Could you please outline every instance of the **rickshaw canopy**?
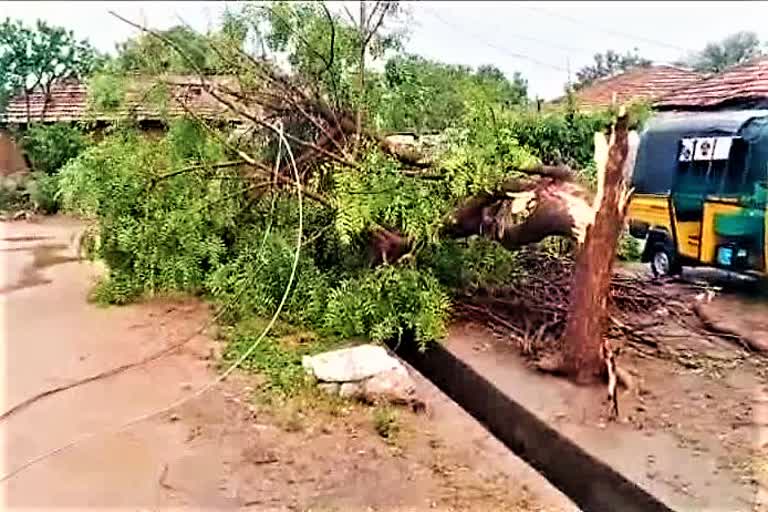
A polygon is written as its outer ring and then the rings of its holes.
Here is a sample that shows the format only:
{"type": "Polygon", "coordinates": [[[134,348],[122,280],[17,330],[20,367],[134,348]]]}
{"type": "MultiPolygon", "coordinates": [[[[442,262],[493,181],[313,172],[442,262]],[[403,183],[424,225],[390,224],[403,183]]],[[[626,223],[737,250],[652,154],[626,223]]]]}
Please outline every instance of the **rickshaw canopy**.
{"type": "Polygon", "coordinates": [[[677,175],[679,162],[683,159],[681,148],[686,151],[682,141],[688,141],[694,138],[711,138],[714,142],[717,138],[738,137],[744,140],[748,145],[745,164],[749,172],[749,180],[754,181],[765,178],[768,173],[768,110],[732,110],[713,112],[667,112],[658,114],[651,118],[642,132],[632,182],[637,194],[670,194],[677,175]]]}

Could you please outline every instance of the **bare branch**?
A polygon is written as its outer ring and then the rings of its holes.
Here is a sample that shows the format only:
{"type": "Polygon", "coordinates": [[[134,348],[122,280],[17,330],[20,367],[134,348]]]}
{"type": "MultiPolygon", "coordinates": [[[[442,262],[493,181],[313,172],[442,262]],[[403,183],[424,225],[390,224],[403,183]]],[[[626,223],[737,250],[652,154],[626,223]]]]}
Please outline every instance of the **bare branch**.
{"type": "MultiPolygon", "coordinates": [[[[222,97],[215,92],[213,87],[208,86],[207,90],[209,94],[236,113],[262,127],[267,128],[277,134],[278,130],[275,126],[261,119],[249,112],[237,106],[232,102],[222,97]]],[[[282,134],[288,139],[300,145],[314,150],[330,159],[347,166],[360,169],[357,164],[343,157],[337,155],[313,143],[301,139],[289,133],[282,134]]]]}
{"type": "MultiPolygon", "coordinates": [[[[185,111],[194,118],[213,136],[223,144],[239,155],[245,162],[267,178],[273,178],[273,173],[272,169],[238,148],[233,146],[217,131],[190,109],[186,105],[182,105],[185,111]]],[[[329,201],[324,197],[308,190],[293,180],[282,175],[276,175],[277,180],[284,184],[300,186],[303,195],[327,207],[332,207],[329,201]]]]}
{"type": "MultiPolygon", "coordinates": [[[[389,7],[387,3],[381,11],[378,19],[373,27],[367,29],[367,34],[364,44],[366,47],[372,38],[378,31],[381,27],[383,23],[385,17],[389,11],[389,7]]],[[[381,2],[377,3],[378,6],[381,2]]]]}
{"type": "Polygon", "coordinates": [[[231,161],[212,164],[197,164],[188,166],[162,175],[152,179],[152,186],[154,186],[161,181],[179,175],[198,170],[217,169],[235,167],[240,166],[247,162],[243,160],[239,160],[235,161],[231,161]]]}
{"type": "Polygon", "coordinates": [[[349,10],[345,4],[343,7],[343,8],[348,17],[350,21],[353,25],[357,25],[358,22],[357,22],[352,14],[349,10]]]}

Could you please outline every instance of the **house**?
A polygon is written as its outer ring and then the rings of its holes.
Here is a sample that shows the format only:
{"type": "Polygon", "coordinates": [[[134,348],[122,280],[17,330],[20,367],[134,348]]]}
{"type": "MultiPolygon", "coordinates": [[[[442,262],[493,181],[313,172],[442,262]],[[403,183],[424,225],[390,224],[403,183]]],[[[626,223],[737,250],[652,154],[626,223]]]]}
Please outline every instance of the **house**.
{"type": "Polygon", "coordinates": [[[768,108],[768,56],[755,58],[741,65],[735,66],[720,73],[691,83],[684,87],[663,96],[654,103],[654,108],[659,111],[696,111],[760,109],[768,108]]]}
{"type": "MultiPolygon", "coordinates": [[[[86,121],[111,122],[129,114],[141,123],[160,122],[167,115],[171,117],[184,115],[188,109],[205,120],[224,119],[230,116],[227,107],[221,104],[204,89],[198,76],[172,75],[156,77],[136,75],[126,80],[124,101],[118,110],[108,110],[96,111],[88,107],[88,85],[78,80],[64,80],[53,85],[48,97],[40,90],[30,94],[28,99],[23,95],[18,95],[10,101],[5,110],[0,116],[0,124],[23,126],[31,122],[41,122],[45,123],[86,121]],[[167,88],[169,100],[164,113],[157,102],[150,101],[154,91],[160,91],[163,87],[167,88]]],[[[207,76],[206,80],[215,86],[239,89],[236,77],[218,76],[207,76]]]]}
{"type": "MultiPolygon", "coordinates": [[[[126,116],[134,118],[142,129],[150,133],[163,130],[166,118],[186,115],[188,110],[206,121],[237,123],[237,117],[205,90],[198,76],[172,75],[157,77],[135,75],[127,80],[124,86],[124,99],[119,108],[112,110],[105,109],[100,111],[89,108],[89,91],[86,83],[70,79],[53,84],[47,96],[41,89],[27,96],[19,94],[9,102],[4,112],[0,113],[0,176],[27,170],[28,166],[19,145],[14,142],[11,131],[23,131],[30,123],[69,123],[90,121],[96,130],[126,116]],[[159,102],[151,100],[153,93],[165,89],[169,100],[163,105],[159,102]]],[[[235,77],[221,76],[210,76],[205,79],[218,87],[227,87],[238,91],[238,82],[235,77]]]]}
{"type": "MultiPolygon", "coordinates": [[[[648,67],[637,68],[615,76],[598,80],[574,93],[578,107],[584,111],[604,109],[610,107],[615,100],[619,104],[637,101],[653,102],[658,99],[698,81],[702,79],[704,75],[687,69],[666,65],[656,65],[648,67]]],[[[557,103],[565,102],[565,98],[558,98],[557,103]]]]}

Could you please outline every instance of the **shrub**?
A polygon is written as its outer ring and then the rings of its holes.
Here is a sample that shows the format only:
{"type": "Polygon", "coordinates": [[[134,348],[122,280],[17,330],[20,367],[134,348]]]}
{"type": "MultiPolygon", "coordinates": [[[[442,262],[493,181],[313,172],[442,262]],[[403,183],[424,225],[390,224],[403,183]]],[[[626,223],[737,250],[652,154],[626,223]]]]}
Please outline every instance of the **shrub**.
{"type": "Polygon", "coordinates": [[[56,123],[51,125],[37,124],[31,125],[21,138],[22,146],[31,163],[33,171],[50,175],[56,173],[68,162],[79,155],[89,144],[89,139],[80,129],[75,126],[63,123],[56,123]]]}
{"type": "Polygon", "coordinates": [[[243,184],[236,180],[209,180],[197,173],[161,179],[162,174],[183,165],[184,161],[176,158],[179,150],[174,144],[187,144],[198,152],[207,152],[212,160],[220,148],[203,144],[198,140],[175,140],[170,136],[158,142],[146,140],[133,132],[115,134],[88,150],[61,171],[61,186],[63,203],[67,211],[98,218],[100,241],[96,256],[105,260],[110,270],[110,278],[99,295],[108,299],[113,295],[110,287],[118,287],[114,294],[121,302],[142,292],[154,293],[160,291],[177,290],[196,293],[202,290],[205,278],[210,271],[218,267],[226,253],[224,238],[235,226],[234,217],[242,200],[243,184]]]}
{"type": "Polygon", "coordinates": [[[29,194],[27,188],[28,177],[23,179],[15,179],[4,178],[0,184],[0,211],[14,211],[26,209],[30,206],[29,194]]]}
{"type": "Polygon", "coordinates": [[[508,116],[508,128],[512,136],[526,149],[547,164],[565,164],[578,169],[585,169],[592,163],[594,152],[594,132],[605,130],[609,125],[611,118],[609,113],[603,112],[593,114],[558,112],[549,114],[523,113],[508,116]]]}
{"type": "Polygon", "coordinates": [[[125,78],[119,75],[106,71],[92,76],[88,82],[88,109],[92,112],[108,112],[115,111],[122,103],[124,99],[126,90],[125,78]]]}
{"type": "Polygon", "coordinates": [[[636,238],[631,236],[628,232],[624,232],[619,240],[619,245],[617,251],[617,257],[622,261],[639,261],[642,255],[641,246],[641,242],[636,238]]]}
{"type": "Polygon", "coordinates": [[[60,206],[59,195],[59,174],[47,174],[39,172],[35,172],[27,183],[27,192],[34,208],[47,214],[53,214],[57,212],[60,206]]]}

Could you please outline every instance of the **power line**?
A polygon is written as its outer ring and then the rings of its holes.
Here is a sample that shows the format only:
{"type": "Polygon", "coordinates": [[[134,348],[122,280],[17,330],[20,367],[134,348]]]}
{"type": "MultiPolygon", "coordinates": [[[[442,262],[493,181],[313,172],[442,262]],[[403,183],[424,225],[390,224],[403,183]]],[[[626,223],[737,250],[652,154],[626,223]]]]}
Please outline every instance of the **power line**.
{"type": "Polygon", "coordinates": [[[511,57],[526,60],[540,66],[563,72],[567,72],[566,68],[552,64],[521,54],[513,52],[505,48],[488,41],[473,33],[446,20],[436,12],[431,9],[425,7],[426,12],[442,23],[452,28],[463,32],[473,37],[487,46],[493,48],[502,53],[511,57]]]}
{"type": "Polygon", "coordinates": [[[537,7],[522,6],[523,9],[536,12],[565,20],[578,25],[598,30],[627,39],[632,39],[661,47],[673,49],[680,51],[686,52],[690,51],[690,49],[637,35],[633,35],[622,31],[618,31],[596,25],[586,23],[582,20],[558,13],[537,7]]]}
{"type": "MultiPolygon", "coordinates": [[[[559,45],[547,40],[534,37],[522,34],[509,32],[506,28],[502,29],[497,25],[494,24],[489,27],[503,33],[507,37],[529,41],[558,50],[565,54],[569,55],[575,51],[578,52],[589,53],[591,57],[594,53],[594,50],[580,47],[559,45]]],[[[438,16],[433,10],[424,6],[423,8],[431,12],[434,16],[438,16]]]]}

